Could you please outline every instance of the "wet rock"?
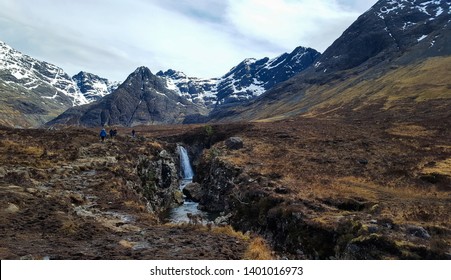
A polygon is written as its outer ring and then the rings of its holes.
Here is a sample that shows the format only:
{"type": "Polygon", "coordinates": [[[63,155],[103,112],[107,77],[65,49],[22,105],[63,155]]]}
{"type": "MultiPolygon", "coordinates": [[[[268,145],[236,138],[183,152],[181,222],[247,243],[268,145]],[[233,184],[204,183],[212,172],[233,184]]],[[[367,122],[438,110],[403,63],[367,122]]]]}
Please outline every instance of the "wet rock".
{"type": "Polygon", "coordinates": [[[239,137],[229,137],[225,142],[226,147],[230,150],[238,150],[244,147],[244,145],[243,140],[239,137]]]}
{"type": "Polygon", "coordinates": [[[168,159],[169,161],[172,157],[171,156],[166,150],[162,150],[159,154],[159,157],[163,159],[168,159]]]}
{"type": "Polygon", "coordinates": [[[189,199],[195,202],[199,202],[201,199],[203,195],[202,189],[200,184],[198,183],[190,183],[183,188],[183,194],[189,199]]]}
{"type": "Polygon", "coordinates": [[[406,227],[407,234],[408,233],[416,237],[424,239],[430,239],[431,237],[430,235],[423,227],[414,225],[410,225],[406,227]]]}

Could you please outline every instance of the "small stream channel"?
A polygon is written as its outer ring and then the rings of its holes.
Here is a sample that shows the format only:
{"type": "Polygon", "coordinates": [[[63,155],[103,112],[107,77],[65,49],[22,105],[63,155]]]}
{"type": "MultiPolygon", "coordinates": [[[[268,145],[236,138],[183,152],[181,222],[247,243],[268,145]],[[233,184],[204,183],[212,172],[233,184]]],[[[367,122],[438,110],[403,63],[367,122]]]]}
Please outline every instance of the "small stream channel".
{"type": "MultiPolygon", "coordinates": [[[[214,220],[218,215],[199,210],[198,207],[199,204],[188,199],[184,195],[184,203],[178,207],[170,209],[165,217],[164,221],[170,223],[185,223],[189,222],[188,213],[202,217],[204,223],[214,220]]],[[[179,186],[181,191],[183,190],[185,186],[192,182],[194,174],[187,151],[183,146],[178,146],[178,151],[180,159],[181,177],[182,179],[179,186]]]]}

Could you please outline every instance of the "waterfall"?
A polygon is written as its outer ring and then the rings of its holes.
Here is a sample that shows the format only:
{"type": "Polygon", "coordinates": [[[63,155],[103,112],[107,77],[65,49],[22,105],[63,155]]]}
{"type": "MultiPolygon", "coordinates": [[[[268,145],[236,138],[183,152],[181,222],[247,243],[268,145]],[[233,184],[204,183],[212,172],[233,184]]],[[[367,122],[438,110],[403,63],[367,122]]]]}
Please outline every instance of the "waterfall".
{"type": "Polygon", "coordinates": [[[188,154],[185,148],[181,146],[178,146],[179,153],[180,157],[180,161],[181,173],[183,179],[186,180],[192,180],[192,179],[194,175],[189,159],[188,154]]]}

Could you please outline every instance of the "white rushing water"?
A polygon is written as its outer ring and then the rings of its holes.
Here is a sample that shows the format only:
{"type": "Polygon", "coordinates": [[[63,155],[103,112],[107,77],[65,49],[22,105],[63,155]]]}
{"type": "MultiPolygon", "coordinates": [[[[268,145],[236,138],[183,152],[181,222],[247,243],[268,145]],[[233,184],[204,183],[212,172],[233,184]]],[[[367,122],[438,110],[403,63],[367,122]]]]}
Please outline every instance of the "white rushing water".
{"type": "Polygon", "coordinates": [[[183,180],[192,180],[194,175],[194,173],[191,166],[188,154],[186,150],[183,146],[178,146],[178,148],[180,159],[180,164],[182,175],[183,180]]]}
{"type": "MultiPolygon", "coordinates": [[[[189,213],[202,217],[204,222],[209,220],[207,213],[202,211],[198,209],[198,203],[185,199],[184,203],[178,207],[171,209],[169,213],[167,221],[174,223],[184,223],[189,221],[187,214],[189,213]]],[[[178,150],[180,158],[180,165],[181,175],[182,179],[180,183],[180,191],[188,184],[192,182],[194,174],[187,151],[184,147],[178,145],[178,150]]]]}

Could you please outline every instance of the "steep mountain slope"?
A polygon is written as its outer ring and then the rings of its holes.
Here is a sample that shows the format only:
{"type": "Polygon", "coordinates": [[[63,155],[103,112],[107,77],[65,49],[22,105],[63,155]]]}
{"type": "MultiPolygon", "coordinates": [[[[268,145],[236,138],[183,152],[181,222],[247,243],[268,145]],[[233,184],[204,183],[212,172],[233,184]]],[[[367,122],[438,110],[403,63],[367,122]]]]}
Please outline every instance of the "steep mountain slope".
{"type": "Polygon", "coordinates": [[[79,89],[89,102],[92,102],[100,99],[100,98],[112,93],[120,84],[119,82],[110,82],[108,79],[102,78],[96,75],[82,71],[80,72],[72,77],[72,78],[76,83],[79,89]]]}
{"type": "Polygon", "coordinates": [[[189,77],[182,72],[170,69],[164,72],[160,71],[155,74],[160,77],[165,79],[168,89],[174,90],[182,96],[194,103],[204,105],[207,107],[213,107],[217,100],[216,95],[216,89],[219,78],[205,79],[193,77],[189,77]]]}
{"type": "Polygon", "coordinates": [[[217,95],[218,103],[221,104],[252,99],[254,97],[259,96],[279,83],[285,81],[309,67],[320,55],[316,50],[309,48],[299,47],[290,53],[285,53],[273,59],[265,58],[259,60],[251,59],[246,59],[237,66],[232,69],[224,76],[220,80],[217,87],[217,95]]]}
{"type": "Polygon", "coordinates": [[[187,115],[201,114],[207,114],[206,110],[201,106],[194,104],[171,90],[167,89],[166,81],[152,74],[148,68],[144,67],[139,67],[134,73],[130,74],[124,83],[120,85],[115,92],[107,96],[92,104],[72,108],[67,111],[55,119],[48,123],[48,125],[63,124],[91,126],[115,125],[132,126],[139,124],[164,124],[178,123],[182,122],[187,115]]]}
{"type": "Polygon", "coordinates": [[[450,110],[451,86],[449,81],[451,48],[450,1],[398,0],[381,0],[355,21],[311,67],[288,81],[281,83],[259,98],[244,106],[231,108],[213,114],[212,119],[235,120],[278,119],[309,112],[309,115],[332,115],[345,116],[359,111],[362,116],[367,115],[369,111],[386,112],[393,110],[409,114],[415,114],[420,105],[427,107],[433,100],[442,99],[435,111],[443,113],[450,110]]]}
{"type": "Polygon", "coordinates": [[[293,52],[284,54],[272,59],[266,57],[262,59],[246,59],[232,69],[220,78],[204,79],[188,77],[182,72],[170,70],[164,72],[160,71],[156,75],[166,79],[169,88],[179,91],[181,95],[194,102],[199,104],[203,104],[211,108],[215,105],[232,103],[246,101],[260,95],[277,84],[288,79],[304,70],[310,66],[320,54],[315,49],[301,47],[297,47],[293,52]]]}
{"type": "Polygon", "coordinates": [[[2,93],[0,101],[0,124],[11,126],[31,127],[39,125],[48,121],[72,106],[80,105],[88,103],[88,101],[79,90],[77,86],[69,76],[60,68],[54,65],[41,61],[35,59],[23,54],[0,41],[0,90],[2,93]]]}

